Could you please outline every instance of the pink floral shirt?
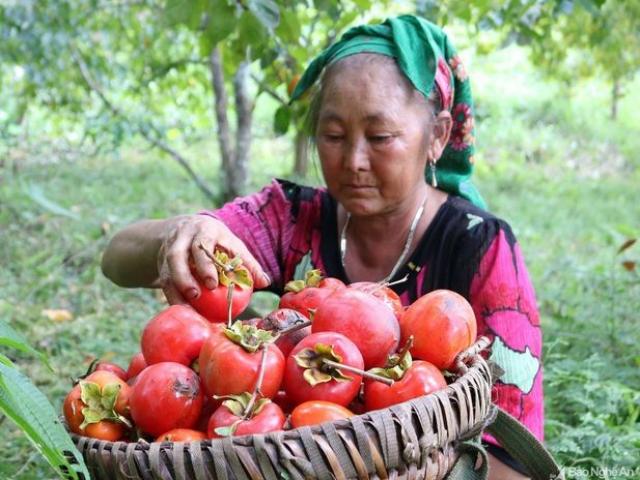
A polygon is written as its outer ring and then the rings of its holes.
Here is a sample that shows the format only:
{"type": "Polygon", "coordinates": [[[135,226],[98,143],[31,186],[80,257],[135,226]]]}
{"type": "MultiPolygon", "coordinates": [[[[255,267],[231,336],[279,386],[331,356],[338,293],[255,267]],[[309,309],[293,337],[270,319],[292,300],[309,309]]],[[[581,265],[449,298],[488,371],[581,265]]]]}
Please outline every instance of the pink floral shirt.
{"type": "MultiPolygon", "coordinates": [[[[505,372],[493,388],[494,402],[522,422],[539,440],[543,441],[543,400],[541,354],[542,338],[535,295],[520,249],[508,224],[458,197],[450,196],[438,212],[404,267],[397,272],[395,280],[408,274],[410,280],[394,287],[406,306],[427,292],[439,288],[448,288],[465,296],[473,306],[477,319],[478,333],[494,340],[489,355],[505,372]]],[[[326,275],[349,282],[340,262],[335,202],[324,189],[305,187],[281,180],[275,180],[259,192],[236,200],[217,210],[205,212],[223,221],[246,245],[273,280],[272,289],[279,294],[288,280],[302,278],[308,268],[318,268],[326,275]]],[[[491,436],[485,434],[485,442],[498,444],[491,436]]]]}

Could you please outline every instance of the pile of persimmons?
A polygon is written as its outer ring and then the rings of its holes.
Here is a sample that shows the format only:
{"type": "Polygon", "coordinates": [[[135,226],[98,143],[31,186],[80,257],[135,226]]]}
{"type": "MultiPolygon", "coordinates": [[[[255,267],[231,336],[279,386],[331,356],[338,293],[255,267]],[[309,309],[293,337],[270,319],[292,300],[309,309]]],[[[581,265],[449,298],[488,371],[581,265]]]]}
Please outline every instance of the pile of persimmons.
{"type": "Polygon", "coordinates": [[[201,295],[189,305],[172,305],[160,312],[145,325],[140,341],[141,351],[133,356],[127,370],[109,362],[100,362],[68,392],[63,409],[69,429],[77,434],[110,441],[189,441],[275,431],[332,421],[379,409],[445,388],[447,384],[443,372],[452,367],[456,355],[471,345],[476,337],[476,322],[472,308],[463,297],[449,290],[436,290],[403,307],[397,294],[386,284],[363,282],[346,285],[336,278],[322,278],[317,270],[307,272],[306,279],[289,282],[276,310],[261,318],[235,320],[249,304],[253,291],[252,277],[239,259],[231,259],[222,251],[210,256],[218,269],[219,285],[213,291],[201,286],[201,295]]]}

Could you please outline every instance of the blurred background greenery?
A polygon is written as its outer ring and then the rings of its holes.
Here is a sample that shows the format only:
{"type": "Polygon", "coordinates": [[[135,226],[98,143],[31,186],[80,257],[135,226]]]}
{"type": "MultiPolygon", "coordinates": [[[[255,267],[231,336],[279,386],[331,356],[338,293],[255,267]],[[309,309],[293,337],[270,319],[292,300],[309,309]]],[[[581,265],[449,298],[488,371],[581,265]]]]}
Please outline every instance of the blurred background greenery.
{"type": "MultiPolygon", "coordinates": [[[[112,232],[132,221],[197,211],[258,188],[276,176],[319,184],[318,165],[305,163],[299,133],[305,105],[287,106],[288,90],[316,52],[351,25],[410,11],[444,25],[461,54],[471,78],[476,103],[477,155],[476,181],[491,210],[511,223],[524,251],[537,293],[543,321],[547,444],[573,478],[588,478],[592,468],[637,467],[640,463],[639,246],[634,243],[640,232],[640,2],[607,0],[447,0],[389,1],[157,0],[0,0],[0,315],[49,356],[55,375],[27,356],[12,356],[58,409],[73,377],[81,374],[95,356],[125,365],[137,350],[142,325],[163,306],[157,292],[119,289],[101,276],[99,258],[112,232]]],[[[13,424],[0,420],[0,479],[53,479],[52,471],[13,424]]]]}

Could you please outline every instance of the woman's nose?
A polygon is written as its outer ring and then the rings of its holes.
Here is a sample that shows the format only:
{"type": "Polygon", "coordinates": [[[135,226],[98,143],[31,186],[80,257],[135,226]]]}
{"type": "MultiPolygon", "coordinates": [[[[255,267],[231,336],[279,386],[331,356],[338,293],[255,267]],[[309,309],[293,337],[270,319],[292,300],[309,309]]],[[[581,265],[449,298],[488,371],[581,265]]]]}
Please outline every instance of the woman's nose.
{"type": "Polygon", "coordinates": [[[343,156],[343,164],[346,169],[354,171],[369,170],[369,161],[366,142],[364,139],[357,139],[347,143],[343,156]]]}

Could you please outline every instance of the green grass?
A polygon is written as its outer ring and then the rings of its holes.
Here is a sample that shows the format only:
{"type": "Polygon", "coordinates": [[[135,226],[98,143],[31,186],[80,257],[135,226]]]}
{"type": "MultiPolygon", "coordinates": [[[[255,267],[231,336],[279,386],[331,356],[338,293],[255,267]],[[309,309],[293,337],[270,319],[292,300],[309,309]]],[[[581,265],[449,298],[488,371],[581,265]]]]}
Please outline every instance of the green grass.
{"type": "MultiPolygon", "coordinates": [[[[616,250],[626,238],[640,238],[640,112],[640,78],[620,105],[620,118],[614,123],[608,119],[608,87],[596,81],[575,85],[569,95],[561,87],[539,79],[518,50],[508,49],[487,58],[476,58],[470,65],[478,109],[478,155],[477,182],[492,210],[510,222],[522,246],[539,299],[545,339],[545,384],[548,445],[565,466],[574,466],[573,477],[583,478],[581,467],[635,466],[640,455],[640,361],[637,313],[640,309],[640,277],[622,268],[621,260],[640,260],[640,244],[619,255],[616,250]]],[[[129,222],[145,217],[157,218],[200,210],[208,203],[172,160],[129,146],[116,156],[93,158],[25,155],[0,171],[0,315],[27,336],[34,346],[47,353],[56,371],[55,376],[29,357],[15,356],[21,367],[59,408],[73,377],[81,373],[93,357],[107,358],[124,365],[136,349],[142,326],[162,305],[153,291],[119,289],[100,275],[99,258],[111,234],[129,222]],[[67,210],[67,216],[50,212],[28,194],[29,185],[41,188],[45,197],[67,210]],[[58,323],[44,317],[43,309],[68,308],[74,319],[58,323]]],[[[286,175],[292,163],[288,138],[270,139],[268,101],[258,107],[252,171],[254,189],[272,177],[286,175]]],[[[25,480],[51,478],[52,472],[10,422],[0,423],[0,478],[25,480]]],[[[218,181],[215,144],[201,144],[188,149],[197,169],[216,186],[218,181]]]]}

